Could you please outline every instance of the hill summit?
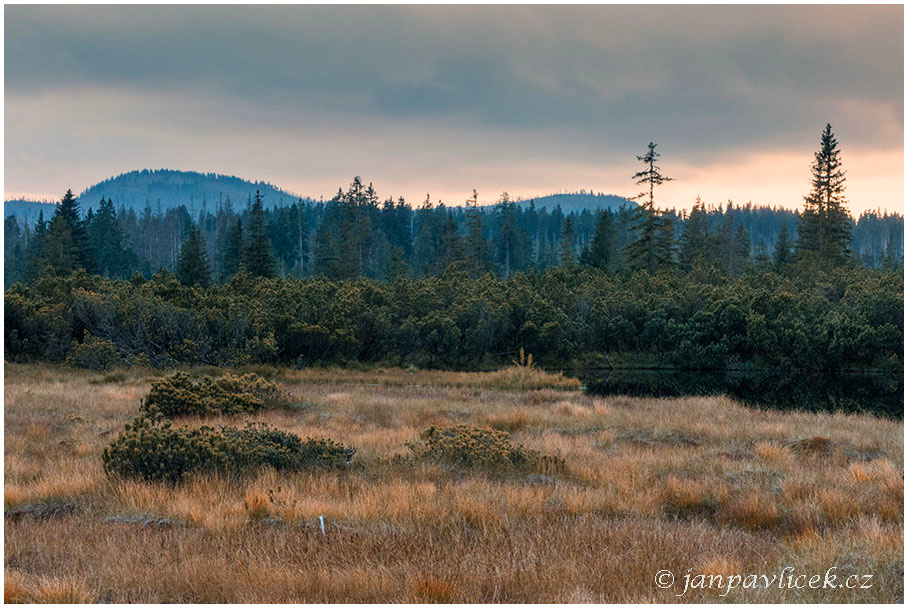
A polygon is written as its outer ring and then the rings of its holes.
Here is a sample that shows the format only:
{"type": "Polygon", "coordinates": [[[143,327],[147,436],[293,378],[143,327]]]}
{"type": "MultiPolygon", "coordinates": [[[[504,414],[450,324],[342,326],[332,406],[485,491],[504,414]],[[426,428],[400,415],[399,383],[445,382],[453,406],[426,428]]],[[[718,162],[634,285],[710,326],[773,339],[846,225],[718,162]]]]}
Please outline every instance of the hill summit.
{"type": "Polygon", "coordinates": [[[229,198],[235,209],[244,207],[257,191],[261,193],[268,207],[288,205],[302,198],[266,182],[245,180],[236,176],[166,169],[152,170],[145,169],[130,171],[100,182],[84,190],[78,197],[84,208],[96,207],[101,198],[111,198],[117,208],[123,207],[141,212],[147,205],[156,211],[159,207],[164,210],[184,205],[193,213],[198,213],[204,205],[208,210],[216,210],[219,203],[224,205],[229,198]]]}

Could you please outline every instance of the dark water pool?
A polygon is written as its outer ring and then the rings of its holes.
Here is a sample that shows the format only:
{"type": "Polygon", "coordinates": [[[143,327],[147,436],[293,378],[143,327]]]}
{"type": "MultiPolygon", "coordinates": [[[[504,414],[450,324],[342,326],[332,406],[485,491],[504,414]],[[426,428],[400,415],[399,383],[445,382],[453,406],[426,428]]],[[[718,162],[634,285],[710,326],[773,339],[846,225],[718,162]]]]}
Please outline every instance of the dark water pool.
{"type": "Polygon", "coordinates": [[[879,374],[858,373],[816,374],[797,372],[776,373],[770,372],[719,372],[640,370],[614,370],[610,371],[573,371],[585,385],[588,393],[599,395],[624,395],[654,397],[670,397],[724,394],[752,406],[789,410],[861,412],[902,420],[904,407],[903,375],[887,373],[879,374]]]}

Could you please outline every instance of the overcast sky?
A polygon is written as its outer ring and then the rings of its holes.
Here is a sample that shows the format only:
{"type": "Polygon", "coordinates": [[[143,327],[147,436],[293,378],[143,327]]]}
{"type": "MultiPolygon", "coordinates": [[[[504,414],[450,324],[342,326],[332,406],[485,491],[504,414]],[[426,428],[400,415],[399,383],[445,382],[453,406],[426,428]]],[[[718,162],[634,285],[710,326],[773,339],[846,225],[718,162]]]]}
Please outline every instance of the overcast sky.
{"type": "Polygon", "coordinates": [[[402,195],[415,204],[427,195],[460,205],[476,187],[482,200],[494,201],[502,191],[523,197],[583,189],[626,195],[638,194],[630,178],[649,141],[657,142],[664,172],[677,180],[658,190],[657,205],[690,208],[697,194],[710,204],[728,200],[798,208],[809,187],[809,166],[826,122],[832,122],[843,151],[851,210],[903,208],[903,6],[615,7],[347,7],[5,6],[5,195],[58,198],[68,187],[77,192],[114,174],[141,168],[169,168],[224,173],[268,181],[300,195],[329,197],[356,174],[374,183],[381,196],[402,195]]]}

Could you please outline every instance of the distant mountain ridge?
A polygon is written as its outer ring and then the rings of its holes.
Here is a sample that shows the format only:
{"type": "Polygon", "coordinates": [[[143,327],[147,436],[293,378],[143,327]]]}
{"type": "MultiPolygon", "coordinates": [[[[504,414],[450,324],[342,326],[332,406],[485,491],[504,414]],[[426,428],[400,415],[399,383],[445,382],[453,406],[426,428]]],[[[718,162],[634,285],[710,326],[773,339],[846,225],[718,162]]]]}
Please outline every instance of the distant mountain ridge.
{"type": "Polygon", "coordinates": [[[211,211],[216,210],[219,203],[224,205],[229,198],[235,209],[245,207],[258,190],[268,207],[289,205],[302,198],[267,182],[246,180],[232,175],[166,169],[152,170],[133,170],[108,179],[85,189],[78,197],[83,208],[96,207],[102,197],[112,199],[117,208],[123,207],[140,211],[149,206],[154,210],[165,210],[185,205],[195,216],[204,206],[211,211]]]}
{"type": "MultiPolygon", "coordinates": [[[[131,171],[104,180],[83,190],[78,196],[83,213],[90,208],[97,209],[102,198],[112,199],[116,208],[134,209],[139,214],[148,205],[154,212],[163,211],[185,205],[194,217],[205,207],[208,211],[216,211],[219,203],[223,205],[230,199],[234,209],[243,209],[259,190],[267,207],[290,205],[301,197],[267,182],[246,180],[230,175],[166,169],[152,170],[145,169],[131,171]]],[[[16,199],[4,201],[4,217],[14,215],[21,221],[31,225],[36,222],[42,210],[46,219],[53,214],[56,202],[16,199]]],[[[302,197],[306,201],[312,201],[307,197],[302,197]]]]}
{"type": "MultiPolygon", "coordinates": [[[[195,219],[204,206],[207,211],[214,212],[229,199],[235,210],[243,209],[258,190],[262,194],[267,208],[289,205],[302,197],[267,182],[246,180],[232,175],[163,169],[154,170],[144,169],[127,172],[104,180],[83,190],[78,196],[83,213],[90,208],[97,209],[102,198],[112,199],[116,208],[132,209],[141,214],[147,204],[153,212],[164,211],[184,205],[195,219]]],[[[517,205],[528,206],[532,200],[537,208],[554,209],[559,205],[564,212],[603,209],[615,210],[624,205],[633,206],[634,202],[619,196],[581,191],[577,193],[563,193],[516,200],[517,205]]],[[[46,219],[52,216],[56,202],[15,199],[4,202],[4,217],[14,215],[22,222],[33,226],[42,210],[46,219]]],[[[314,201],[304,195],[303,201],[314,201]]]]}

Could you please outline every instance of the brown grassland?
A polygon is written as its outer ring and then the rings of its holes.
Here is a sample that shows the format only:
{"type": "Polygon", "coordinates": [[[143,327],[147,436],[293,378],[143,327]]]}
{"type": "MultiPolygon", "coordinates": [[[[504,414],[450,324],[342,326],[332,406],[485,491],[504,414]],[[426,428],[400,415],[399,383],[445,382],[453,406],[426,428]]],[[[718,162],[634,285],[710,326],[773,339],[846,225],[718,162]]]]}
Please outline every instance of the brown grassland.
{"type": "MultiPolygon", "coordinates": [[[[667,601],[826,602],[900,602],[903,598],[903,423],[861,415],[769,412],[746,408],[722,397],[674,399],[597,398],[583,394],[572,379],[517,368],[497,373],[458,373],[393,370],[255,370],[285,383],[295,407],[261,413],[254,418],[300,435],[327,437],[358,448],[350,469],[279,474],[268,470],[238,481],[202,475],[181,485],[109,480],[102,471],[100,452],[138,412],[139,404],[157,373],[149,370],[93,374],[58,366],[5,364],[5,602],[662,602],[667,601]],[[392,459],[427,426],[463,424],[506,430],[525,446],[565,458],[566,470],[550,476],[467,471],[430,463],[416,465],[392,459]],[[872,574],[870,589],[737,589],[720,599],[718,590],[657,589],[655,573],[664,568],[677,574],[776,574],[786,565],[809,576],[836,567],[839,576],[872,574]],[[318,516],[325,517],[326,537],[319,531],[318,516]]],[[[242,424],[242,419],[219,418],[205,424],[242,424]]]]}

